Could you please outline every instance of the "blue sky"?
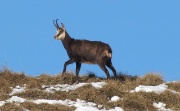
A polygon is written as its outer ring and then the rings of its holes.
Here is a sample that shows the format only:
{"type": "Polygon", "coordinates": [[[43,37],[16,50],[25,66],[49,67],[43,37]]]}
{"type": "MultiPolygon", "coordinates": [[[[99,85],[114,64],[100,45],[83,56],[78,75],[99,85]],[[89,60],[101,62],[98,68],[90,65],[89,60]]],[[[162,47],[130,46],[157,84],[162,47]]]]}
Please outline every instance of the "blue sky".
{"type": "MultiPolygon", "coordinates": [[[[64,48],[62,45],[61,41],[54,40],[54,37],[56,30],[52,22],[55,19],[59,18],[59,25],[62,21],[64,23],[67,31],[71,37],[78,39],[84,39],[102,41],[109,44],[113,51],[113,56],[112,61],[117,72],[122,72],[131,75],[135,75],[142,76],[147,73],[152,72],[161,74],[166,81],[180,80],[180,1],[178,0],[115,0],[111,1],[105,0],[78,0],[74,1],[66,0],[54,0],[50,1],[38,0],[25,1],[21,0],[17,1],[10,1],[0,0],[0,65],[1,69],[5,66],[16,72],[24,71],[27,75],[36,76],[45,73],[53,75],[62,72],[64,62],[68,60],[68,57],[64,48]]],[[[99,76],[105,77],[105,73],[96,65],[89,65],[83,64],[80,73],[81,75],[85,74],[89,71],[96,73],[99,76]]],[[[74,71],[75,69],[75,64],[67,66],[67,70],[74,71]]],[[[111,74],[113,73],[109,70],[111,74]]]]}

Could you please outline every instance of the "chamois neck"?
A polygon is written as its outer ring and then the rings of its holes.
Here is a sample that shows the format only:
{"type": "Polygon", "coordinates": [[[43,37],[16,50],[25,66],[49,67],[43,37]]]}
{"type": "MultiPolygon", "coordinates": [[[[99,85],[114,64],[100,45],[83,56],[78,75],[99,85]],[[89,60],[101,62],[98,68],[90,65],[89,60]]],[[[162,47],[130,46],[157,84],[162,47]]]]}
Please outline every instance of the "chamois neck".
{"type": "Polygon", "coordinates": [[[70,37],[68,33],[66,31],[65,36],[66,37],[62,40],[61,40],[65,49],[67,50],[69,46],[69,45],[74,39],[70,37]]]}

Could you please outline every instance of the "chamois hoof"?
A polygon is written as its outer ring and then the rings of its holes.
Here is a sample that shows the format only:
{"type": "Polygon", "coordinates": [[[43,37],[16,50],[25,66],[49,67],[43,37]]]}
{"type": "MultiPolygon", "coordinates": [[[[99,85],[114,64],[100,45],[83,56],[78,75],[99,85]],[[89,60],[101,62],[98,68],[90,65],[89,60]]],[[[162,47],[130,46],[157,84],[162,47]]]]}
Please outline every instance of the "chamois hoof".
{"type": "Polygon", "coordinates": [[[116,76],[112,78],[113,80],[118,81],[119,80],[117,76],[116,76]]]}

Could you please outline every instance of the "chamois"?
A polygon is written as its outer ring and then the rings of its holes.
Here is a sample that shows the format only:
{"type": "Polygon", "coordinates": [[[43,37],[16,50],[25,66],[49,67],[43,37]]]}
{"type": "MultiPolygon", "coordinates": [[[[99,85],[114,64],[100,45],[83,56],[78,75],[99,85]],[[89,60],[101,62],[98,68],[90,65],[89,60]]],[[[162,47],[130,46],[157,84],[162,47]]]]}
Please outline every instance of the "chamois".
{"type": "Polygon", "coordinates": [[[69,60],[64,63],[63,74],[67,71],[66,70],[67,65],[71,64],[75,62],[76,64],[76,82],[80,82],[78,80],[78,75],[81,67],[81,63],[94,64],[98,64],[101,69],[106,73],[108,79],[109,77],[110,79],[110,75],[107,69],[106,70],[106,66],[110,68],[114,74],[115,77],[117,75],[116,72],[116,71],[112,64],[111,60],[112,56],[112,51],[109,45],[99,41],[80,40],[75,39],[70,37],[65,28],[64,24],[62,23],[61,22],[62,27],[59,27],[58,23],[57,22],[58,19],[54,20],[53,19],[53,24],[54,24],[57,30],[55,35],[54,38],[58,40],[61,40],[63,45],[66,50],[69,57],[69,60]]]}

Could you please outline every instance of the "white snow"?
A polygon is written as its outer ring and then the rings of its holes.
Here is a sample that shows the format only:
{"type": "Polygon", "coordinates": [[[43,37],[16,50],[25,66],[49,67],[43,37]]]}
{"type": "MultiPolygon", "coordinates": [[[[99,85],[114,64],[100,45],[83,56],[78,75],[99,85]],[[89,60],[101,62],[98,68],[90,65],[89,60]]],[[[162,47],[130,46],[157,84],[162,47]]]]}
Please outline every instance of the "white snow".
{"type": "Polygon", "coordinates": [[[154,101],[153,106],[155,107],[160,111],[172,111],[172,110],[168,108],[168,109],[165,108],[166,106],[167,105],[161,102],[155,103],[154,101]]]}
{"type": "Polygon", "coordinates": [[[116,108],[108,110],[104,109],[100,110],[98,108],[94,107],[87,106],[85,107],[79,107],[74,111],[125,111],[123,109],[119,107],[114,107],[116,108]]]}
{"type": "Polygon", "coordinates": [[[95,107],[87,106],[84,106],[76,108],[76,110],[74,111],[99,111],[99,109],[95,107]]]}
{"type": "Polygon", "coordinates": [[[26,99],[18,97],[19,96],[13,96],[7,100],[6,101],[6,102],[11,103],[15,102],[18,103],[22,103],[26,101],[26,99]]]}
{"type": "Polygon", "coordinates": [[[101,88],[107,83],[103,82],[94,82],[90,83],[80,83],[72,85],[66,84],[51,85],[43,85],[42,88],[45,89],[46,92],[50,92],[53,93],[55,91],[66,91],[67,92],[71,90],[76,90],[76,89],[85,85],[91,84],[93,87],[97,88],[101,88]]]}
{"type": "MultiPolygon", "coordinates": [[[[72,106],[76,107],[76,110],[74,111],[123,111],[123,109],[119,107],[116,107],[113,109],[108,110],[104,109],[99,110],[98,108],[103,108],[103,105],[98,105],[92,102],[87,102],[83,100],[77,99],[76,101],[68,100],[69,99],[63,100],[49,100],[45,99],[29,100],[16,96],[14,96],[13,95],[17,93],[21,93],[25,91],[25,86],[27,85],[22,86],[24,87],[18,86],[17,86],[14,88],[12,88],[12,92],[8,95],[13,96],[5,101],[0,101],[0,106],[2,106],[7,103],[18,103],[29,102],[33,102],[37,104],[45,103],[50,104],[59,104],[67,106],[72,106]]],[[[96,88],[101,88],[107,83],[105,82],[94,82],[90,83],[81,83],[74,85],[63,84],[53,85],[44,85],[41,87],[45,89],[45,91],[52,93],[55,91],[65,91],[67,92],[71,90],[74,90],[85,85],[89,85],[89,84],[96,88]]],[[[114,101],[118,100],[119,97],[117,96],[113,96],[112,99],[112,101],[114,101]]]]}
{"type": "Polygon", "coordinates": [[[159,84],[161,85],[153,86],[147,86],[141,85],[135,88],[136,89],[129,92],[138,92],[142,91],[147,92],[154,92],[159,94],[167,90],[168,91],[170,91],[175,94],[180,94],[180,93],[170,89],[168,89],[168,86],[164,84],[159,84]]]}
{"type": "Polygon", "coordinates": [[[17,86],[14,88],[12,88],[12,92],[8,95],[13,95],[17,93],[21,93],[25,91],[25,86],[27,85],[24,85],[24,87],[22,87],[18,85],[19,86],[17,86]]]}
{"type": "Polygon", "coordinates": [[[89,83],[94,87],[97,88],[101,88],[105,85],[107,84],[104,82],[91,82],[93,83],[89,83]]]}
{"type": "Polygon", "coordinates": [[[49,100],[43,99],[39,99],[37,100],[31,100],[31,102],[33,102],[37,104],[45,103],[52,104],[59,104],[67,106],[73,106],[77,107],[86,106],[96,106],[96,104],[91,102],[88,102],[78,99],[75,101],[67,100],[69,99],[63,100],[49,100]]]}
{"type": "Polygon", "coordinates": [[[37,100],[31,100],[31,102],[33,102],[37,104],[45,103],[52,104],[59,104],[67,106],[72,106],[76,107],[76,110],[74,111],[123,111],[123,109],[119,107],[115,107],[115,109],[106,110],[106,109],[99,110],[96,106],[100,106],[92,102],[87,102],[83,100],[78,99],[75,101],[67,100],[69,99],[63,100],[49,100],[43,99],[39,99],[37,100]]]}
{"type": "Polygon", "coordinates": [[[123,109],[119,107],[114,107],[116,108],[108,110],[104,109],[100,110],[95,106],[101,106],[99,105],[98,105],[92,102],[87,102],[83,100],[78,99],[75,101],[67,100],[69,99],[63,100],[48,100],[44,99],[32,100],[26,100],[26,99],[15,96],[12,96],[11,98],[5,101],[0,101],[0,106],[2,106],[6,103],[15,103],[13,102],[18,103],[29,102],[33,102],[37,104],[45,103],[50,104],[59,104],[67,106],[71,106],[69,107],[73,106],[77,108],[76,109],[75,111],[123,111],[123,109]]]}
{"type": "Polygon", "coordinates": [[[161,93],[165,91],[168,87],[168,86],[164,84],[161,84],[157,86],[147,86],[141,85],[135,88],[136,89],[130,92],[138,92],[142,91],[147,92],[152,92],[161,93]]]}
{"type": "Polygon", "coordinates": [[[52,92],[53,93],[55,91],[66,91],[67,92],[71,90],[74,90],[85,85],[87,85],[87,83],[78,83],[80,84],[73,85],[65,84],[51,85],[47,86],[49,85],[44,85],[41,87],[46,89],[44,90],[47,92],[52,92]]]}
{"type": "Polygon", "coordinates": [[[6,102],[4,101],[0,101],[0,107],[4,105],[6,102]]]}
{"type": "Polygon", "coordinates": [[[111,99],[112,102],[116,102],[116,101],[120,100],[120,97],[116,96],[113,96],[111,99]]]}
{"type": "MultiPolygon", "coordinates": [[[[18,86],[17,86],[14,88],[12,88],[12,92],[9,95],[12,97],[4,101],[0,101],[0,107],[7,103],[18,103],[29,102],[33,102],[37,104],[45,103],[50,104],[58,104],[67,106],[71,107],[72,106],[76,107],[75,111],[124,111],[121,107],[117,107],[107,110],[108,109],[103,109],[103,105],[99,104],[96,104],[92,102],[88,102],[83,100],[77,99],[76,101],[68,100],[69,99],[63,100],[49,100],[45,99],[29,100],[16,96],[12,96],[17,93],[21,93],[25,91],[26,87],[25,87],[26,85],[22,86],[24,87],[18,86]]],[[[89,85],[89,84],[96,88],[101,88],[108,83],[104,82],[93,82],[91,83],[81,83],[73,85],[64,84],[50,85],[43,85],[42,87],[44,90],[45,91],[52,93],[55,91],[64,91],[68,92],[69,91],[74,90],[85,85],[89,85]]],[[[153,86],[147,86],[141,85],[135,88],[135,90],[130,91],[133,92],[137,92],[141,91],[148,92],[152,92],[161,93],[167,90],[171,91],[171,92],[176,94],[180,94],[180,93],[173,90],[168,89],[168,86],[164,84],[159,84],[161,85],[153,86]]],[[[159,102],[157,103],[153,103],[153,106],[157,108],[160,111],[172,111],[171,109],[167,109],[166,106],[166,104],[159,102]]],[[[109,102],[115,102],[121,100],[121,98],[115,95],[112,97],[111,97],[109,102]]],[[[30,111],[28,110],[27,110],[25,111],[30,111]]]]}

